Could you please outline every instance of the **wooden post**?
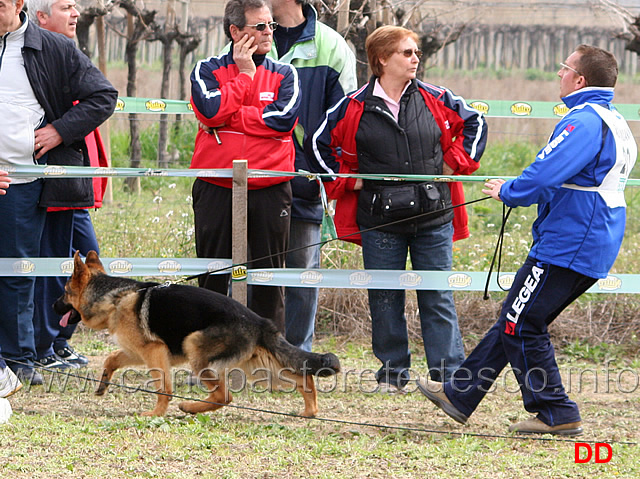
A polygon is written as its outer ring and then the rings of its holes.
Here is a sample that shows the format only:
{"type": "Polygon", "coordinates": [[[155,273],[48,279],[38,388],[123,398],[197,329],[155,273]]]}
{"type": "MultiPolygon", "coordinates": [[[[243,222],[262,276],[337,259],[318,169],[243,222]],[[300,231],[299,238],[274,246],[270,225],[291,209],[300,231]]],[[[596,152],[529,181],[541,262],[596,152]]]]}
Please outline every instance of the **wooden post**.
{"type": "Polygon", "coordinates": [[[349,18],[350,0],[341,0],[338,6],[337,26],[337,30],[340,35],[345,36],[349,27],[349,18]]]}
{"type": "Polygon", "coordinates": [[[233,169],[232,206],[232,263],[240,266],[234,266],[232,273],[232,295],[233,299],[246,306],[247,304],[247,283],[246,279],[247,245],[247,206],[248,202],[247,193],[247,181],[248,173],[247,160],[233,160],[233,169]]]}

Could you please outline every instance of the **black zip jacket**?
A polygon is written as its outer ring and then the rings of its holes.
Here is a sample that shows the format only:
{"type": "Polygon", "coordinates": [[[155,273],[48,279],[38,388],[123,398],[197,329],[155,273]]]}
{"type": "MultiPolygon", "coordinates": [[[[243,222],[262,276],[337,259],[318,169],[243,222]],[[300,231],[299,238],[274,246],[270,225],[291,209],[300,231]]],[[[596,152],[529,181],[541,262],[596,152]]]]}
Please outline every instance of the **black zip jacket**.
{"type": "MultiPolygon", "coordinates": [[[[45,112],[47,122],[52,124],[63,139],[63,143],[49,152],[47,165],[90,166],[85,139],[86,135],[97,128],[113,114],[117,102],[118,92],[88,57],[77,48],[74,42],[63,35],[47,31],[29,21],[25,34],[24,47],[22,53],[28,78],[35,95],[45,112]],[[75,101],[80,102],[74,106],[75,101]]],[[[76,178],[56,179],[46,178],[40,201],[42,207],[89,207],[94,205],[92,178],[76,178]]],[[[23,11],[21,18],[24,22],[26,17],[23,11]]]]}
{"type": "MultiPolygon", "coordinates": [[[[442,174],[443,154],[440,142],[441,130],[417,88],[415,81],[411,83],[401,98],[399,115],[397,123],[383,99],[372,95],[376,79],[372,77],[364,102],[364,110],[356,133],[359,173],[386,174],[433,175],[442,174]]],[[[415,234],[419,229],[436,227],[451,221],[454,217],[451,208],[451,198],[448,186],[444,183],[425,182],[425,183],[372,180],[365,180],[358,202],[357,221],[362,228],[378,227],[384,231],[403,234],[415,234]],[[421,215],[416,218],[395,224],[395,220],[421,215]]]]}

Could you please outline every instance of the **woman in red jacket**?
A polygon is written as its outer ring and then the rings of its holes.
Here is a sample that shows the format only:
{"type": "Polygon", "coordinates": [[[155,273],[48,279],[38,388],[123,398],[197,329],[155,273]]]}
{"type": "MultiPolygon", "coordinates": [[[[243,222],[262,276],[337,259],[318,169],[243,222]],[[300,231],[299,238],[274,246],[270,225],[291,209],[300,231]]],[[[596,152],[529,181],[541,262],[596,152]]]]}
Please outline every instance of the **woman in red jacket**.
{"type": "MultiPolygon", "coordinates": [[[[476,170],[486,143],[487,125],[482,115],[448,90],[415,80],[422,51],[417,48],[418,36],[413,32],[397,26],[383,26],[367,37],[366,48],[373,75],[368,84],[344,98],[328,111],[323,122],[305,144],[317,172],[393,175],[434,175],[469,174],[476,170]]],[[[468,237],[466,213],[463,208],[451,209],[452,205],[464,203],[461,183],[407,182],[342,178],[325,183],[329,196],[336,199],[336,225],[339,235],[362,232],[351,240],[362,243],[365,269],[406,269],[407,251],[411,256],[412,267],[417,270],[450,270],[452,263],[452,240],[468,237]]],[[[409,380],[410,357],[406,320],[404,313],[405,291],[373,289],[369,291],[373,352],[383,365],[375,375],[382,391],[402,390],[409,380]]],[[[422,334],[431,377],[436,381],[447,380],[465,357],[451,291],[418,290],[418,297],[422,334]]]]}

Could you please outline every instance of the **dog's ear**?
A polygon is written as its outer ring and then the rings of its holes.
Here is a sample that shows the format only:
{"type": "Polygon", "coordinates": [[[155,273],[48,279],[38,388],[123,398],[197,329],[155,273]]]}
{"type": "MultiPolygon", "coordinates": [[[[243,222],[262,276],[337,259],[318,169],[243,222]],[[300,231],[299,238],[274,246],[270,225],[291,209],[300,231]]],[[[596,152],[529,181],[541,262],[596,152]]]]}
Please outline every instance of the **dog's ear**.
{"type": "Polygon", "coordinates": [[[97,253],[92,250],[88,252],[86,258],[85,263],[87,267],[103,272],[105,272],[104,268],[99,258],[97,253]]]}
{"type": "Polygon", "coordinates": [[[74,255],[74,267],[73,274],[74,278],[79,276],[85,272],[87,268],[83,262],[78,251],[76,251],[74,255]]]}

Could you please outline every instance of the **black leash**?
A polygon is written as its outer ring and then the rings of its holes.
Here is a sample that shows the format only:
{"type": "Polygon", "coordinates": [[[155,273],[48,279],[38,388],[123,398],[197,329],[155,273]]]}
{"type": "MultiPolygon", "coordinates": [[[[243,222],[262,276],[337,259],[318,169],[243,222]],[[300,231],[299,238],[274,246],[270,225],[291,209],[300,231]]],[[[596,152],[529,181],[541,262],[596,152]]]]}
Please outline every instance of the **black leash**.
{"type": "Polygon", "coordinates": [[[491,299],[488,293],[490,280],[497,255],[498,258],[497,277],[496,275],[498,287],[504,291],[509,291],[501,286],[499,281],[502,255],[502,249],[506,224],[509,216],[513,208],[506,206],[503,202],[503,209],[502,222],[496,245],[485,284],[483,299],[486,300],[491,299]]]}
{"type": "Polygon", "coordinates": [[[188,281],[235,268],[241,266],[248,266],[250,262],[258,262],[282,254],[286,254],[317,246],[323,246],[334,241],[341,240],[367,232],[375,230],[380,228],[435,215],[460,207],[491,199],[490,195],[482,198],[473,200],[460,204],[428,212],[382,224],[374,227],[369,228],[327,240],[291,249],[279,254],[273,254],[250,260],[246,262],[234,264],[226,267],[190,276],[177,281],[176,283],[188,281]]]}

